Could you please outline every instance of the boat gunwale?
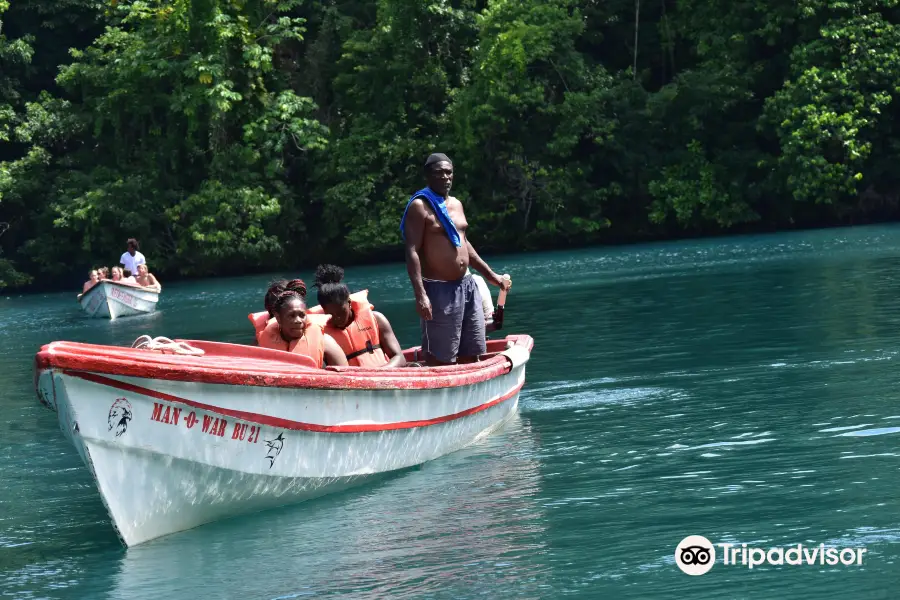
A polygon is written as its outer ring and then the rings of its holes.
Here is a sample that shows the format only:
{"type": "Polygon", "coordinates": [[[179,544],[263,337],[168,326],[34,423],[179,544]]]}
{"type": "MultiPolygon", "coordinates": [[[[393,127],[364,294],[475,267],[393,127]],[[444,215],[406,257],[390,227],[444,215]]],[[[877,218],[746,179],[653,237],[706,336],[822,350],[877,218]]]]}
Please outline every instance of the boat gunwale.
{"type": "MultiPolygon", "coordinates": [[[[198,357],[151,353],[147,351],[121,347],[109,347],[71,342],[54,342],[42,347],[35,357],[35,370],[54,369],[71,374],[82,372],[132,378],[239,386],[344,390],[418,390],[460,387],[477,384],[509,373],[513,368],[512,360],[501,352],[484,361],[470,364],[434,367],[376,369],[360,367],[334,367],[315,369],[276,359],[254,358],[252,366],[230,367],[216,362],[231,363],[213,355],[198,357]],[[91,348],[109,348],[108,353],[91,352],[91,348]]],[[[492,345],[504,342],[523,347],[530,353],[534,341],[529,335],[510,335],[501,340],[491,340],[492,345]]],[[[247,346],[259,354],[257,347],[247,346]]],[[[241,347],[237,344],[226,344],[231,347],[241,347]]]]}

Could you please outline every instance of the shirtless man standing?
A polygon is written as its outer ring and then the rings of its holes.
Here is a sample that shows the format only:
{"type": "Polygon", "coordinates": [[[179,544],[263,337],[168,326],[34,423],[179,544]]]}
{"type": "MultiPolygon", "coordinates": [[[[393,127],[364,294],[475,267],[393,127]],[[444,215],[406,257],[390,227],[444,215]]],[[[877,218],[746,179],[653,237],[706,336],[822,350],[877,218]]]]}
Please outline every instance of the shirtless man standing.
{"type": "Polygon", "coordinates": [[[427,187],[412,196],[401,222],[401,231],[405,241],[407,269],[415,295],[422,328],[422,348],[430,365],[473,362],[486,351],[485,324],[482,302],[476,283],[467,271],[470,264],[491,284],[508,290],[510,283],[497,274],[482,260],[466,237],[467,221],[461,201],[449,195],[454,173],[452,161],[444,154],[433,154],[426,160],[425,171],[427,187]]]}

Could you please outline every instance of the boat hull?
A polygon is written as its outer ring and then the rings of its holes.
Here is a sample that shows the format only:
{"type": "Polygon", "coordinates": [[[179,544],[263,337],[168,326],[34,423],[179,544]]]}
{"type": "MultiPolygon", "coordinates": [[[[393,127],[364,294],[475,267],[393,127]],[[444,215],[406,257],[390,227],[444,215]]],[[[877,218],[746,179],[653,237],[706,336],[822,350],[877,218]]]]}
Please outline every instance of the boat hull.
{"type": "Polygon", "coordinates": [[[39,369],[36,384],[40,401],[57,412],[60,427],[90,469],[119,536],[128,547],[217,520],[305,500],[358,485],[388,473],[426,462],[463,448],[502,425],[517,409],[519,392],[524,383],[527,352],[511,362],[507,373],[482,381],[449,387],[397,389],[315,389],[217,384],[134,377],[52,368],[39,369]]]}
{"type": "Polygon", "coordinates": [[[79,299],[79,303],[82,309],[92,318],[107,318],[113,320],[117,318],[151,313],[156,310],[159,297],[159,293],[138,287],[107,281],[102,281],[94,286],[79,299]]]}

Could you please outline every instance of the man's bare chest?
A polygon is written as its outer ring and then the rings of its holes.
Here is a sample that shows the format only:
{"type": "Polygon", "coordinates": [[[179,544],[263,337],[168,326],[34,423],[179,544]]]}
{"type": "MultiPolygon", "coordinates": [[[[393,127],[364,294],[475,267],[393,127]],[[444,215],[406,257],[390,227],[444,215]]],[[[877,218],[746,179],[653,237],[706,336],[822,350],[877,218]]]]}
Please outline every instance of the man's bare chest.
{"type": "MultiPolygon", "coordinates": [[[[462,234],[467,230],[468,224],[466,217],[461,205],[458,202],[453,205],[447,207],[448,215],[458,231],[462,234]]],[[[426,223],[426,228],[428,233],[446,235],[443,230],[441,223],[433,212],[429,211],[426,223]]]]}

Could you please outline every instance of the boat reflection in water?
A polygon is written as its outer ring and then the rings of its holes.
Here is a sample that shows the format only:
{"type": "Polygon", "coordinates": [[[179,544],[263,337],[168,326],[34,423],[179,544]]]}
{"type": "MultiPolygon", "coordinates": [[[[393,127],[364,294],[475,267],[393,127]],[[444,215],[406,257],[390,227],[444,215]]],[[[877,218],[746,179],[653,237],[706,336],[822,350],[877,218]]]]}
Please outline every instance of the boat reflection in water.
{"type": "Polygon", "coordinates": [[[350,594],[355,598],[380,598],[428,594],[460,596],[502,586],[508,596],[539,598],[546,569],[539,555],[545,551],[544,509],[538,499],[541,485],[537,436],[526,419],[516,415],[499,431],[458,452],[384,478],[373,484],[298,505],[225,521],[130,548],[124,554],[111,598],[135,599],[195,597],[292,598],[326,594],[350,594]]]}

